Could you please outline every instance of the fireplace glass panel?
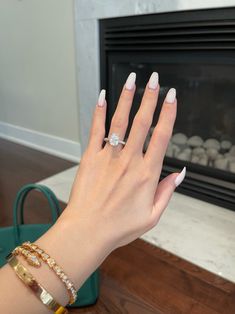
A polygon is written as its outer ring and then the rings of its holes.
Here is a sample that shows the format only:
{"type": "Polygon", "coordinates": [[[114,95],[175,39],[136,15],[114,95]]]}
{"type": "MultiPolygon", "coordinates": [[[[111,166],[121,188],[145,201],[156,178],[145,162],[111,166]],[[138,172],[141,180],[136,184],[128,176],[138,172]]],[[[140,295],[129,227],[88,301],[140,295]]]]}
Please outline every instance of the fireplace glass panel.
{"type": "MultiPolygon", "coordinates": [[[[187,161],[191,164],[197,164],[203,167],[211,167],[231,174],[235,174],[235,95],[234,91],[235,85],[235,67],[234,60],[228,56],[228,57],[221,60],[215,55],[208,54],[203,56],[203,63],[200,59],[200,54],[191,52],[190,55],[179,53],[178,55],[164,54],[153,54],[154,61],[144,61],[143,56],[138,60],[137,55],[134,59],[132,63],[120,61],[120,54],[117,62],[115,62],[115,54],[110,60],[111,65],[109,69],[111,79],[109,88],[112,92],[109,100],[110,106],[114,108],[109,111],[109,115],[113,114],[122,87],[128,74],[133,71],[137,73],[137,89],[133,107],[131,112],[128,133],[134,116],[139,106],[147,80],[153,71],[157,71],[160,76],[160,92],[158,104],[154,117],[153,126],[156,124],[158,118],[161,105],[167,92],[171,87],[175,87],[177,91],[178,110],[172,138],[168,148],[166,156],[174,159],[187,161]]],[[[147,147],[149,138],[154,127],[152,127],[147,138],[145,148],[147,147]]]]}
{"type": "Polygon", "coordinates": [[[187,166],[187,176],[177,190],[179,192],[235,211],[235,96],[234,90],[235,84],[235,39],[235,8],[221,8],[212,10],[197,10],[123,17],[110,19],[104,19],[100,21],[100,56],[101,88],[106,88],[108,102],[106,124],[106,136],[108,133],[112,117],[115,110],[121,90],[129,73],[133,71],[137,73],[137,87],[129,120],[129,125],[126,136],[128,136],[133,119],[139,107],[146,83],[153,71],[159,72],[161,86],[158,104],[151,127],[144,146],[145,152],[153,129],[157,122],[162,103],[169,88],[173,87],[177,88],[178,113],[171,140],[166,153],[161,174],[161,179],[173,172],[179,172],[183,166],[187,166]]]}

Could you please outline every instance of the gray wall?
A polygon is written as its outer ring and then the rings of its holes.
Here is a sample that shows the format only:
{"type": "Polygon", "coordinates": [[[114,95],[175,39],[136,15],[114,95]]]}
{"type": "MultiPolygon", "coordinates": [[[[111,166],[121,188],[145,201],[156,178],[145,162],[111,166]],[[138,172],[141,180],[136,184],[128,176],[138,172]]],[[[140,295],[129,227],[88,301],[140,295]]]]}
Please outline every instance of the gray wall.
{"type": "Polygon", "coordinates": [[[75,141],[79,141],[79,122],[76,90],[75,67],[74,18],[73,0],[0,0],[0,7],[0,121],[75,141]]]}

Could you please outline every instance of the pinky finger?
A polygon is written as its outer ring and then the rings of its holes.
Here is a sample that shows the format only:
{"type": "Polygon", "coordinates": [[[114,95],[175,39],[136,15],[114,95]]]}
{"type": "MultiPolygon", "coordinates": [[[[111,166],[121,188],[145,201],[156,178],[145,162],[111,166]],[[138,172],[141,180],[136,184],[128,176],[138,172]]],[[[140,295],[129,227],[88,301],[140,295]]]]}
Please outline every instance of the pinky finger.
{"type": "Polygon", "coordinates": [[[184,167],[182,171],[179,173],[173,173],[164,178],[158,185],[155,195],[154,200],[154,204],[152,213],[153,225],[156,225],[167,206],[171,198],[173,193],[178,185],[184,180],[186,173],[186,167],[184,167]]]}
{"type": "Polygon", "coordinates": [[[106,111],[107,105],[105,97],[106,95],[106,90],[102,89],[100,93],[98,100],[98,101],[94,110],[91,129],[90,128],[90,133],[88,145],[88,150],[91,152],[99,152],[102,148],[103,141],[105,134],[105,127],[106,111]]]}

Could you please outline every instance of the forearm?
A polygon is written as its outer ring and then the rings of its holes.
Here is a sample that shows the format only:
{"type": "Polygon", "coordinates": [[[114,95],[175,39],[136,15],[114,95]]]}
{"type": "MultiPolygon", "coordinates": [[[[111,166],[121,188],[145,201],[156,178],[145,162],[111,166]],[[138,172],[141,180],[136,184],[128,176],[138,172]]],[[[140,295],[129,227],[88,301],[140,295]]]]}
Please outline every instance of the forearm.
{"type": "MultiPolygon", "coordinates": [[[[68,276],[70,280],[74,283],[75,287],[79,289],[83,283],[89,276],[102,262],[110,252],[109,245],[94,233],[94,229],[91,224],[81,221],[76,222],[67,215],[62,215],[54,226],[53,226],[42,236],[34,242],[52,257],[68,276]]],[[[16,275],[10,266],[7,264],[0,269],[0,299],[1,309],[3,313],[19,313],[51,313],[36,297],[30,289],[24,285],[16,275]]],[[[46,263],[42,262],[42,265],[39,269],[29,265],[22,256],[17,256],[20,261],[33,275],[36,279],[54,298],[58,302],[63,306],[67,304],[69,300],[69,295],[64,285],[60,279],[46,263]]]]}

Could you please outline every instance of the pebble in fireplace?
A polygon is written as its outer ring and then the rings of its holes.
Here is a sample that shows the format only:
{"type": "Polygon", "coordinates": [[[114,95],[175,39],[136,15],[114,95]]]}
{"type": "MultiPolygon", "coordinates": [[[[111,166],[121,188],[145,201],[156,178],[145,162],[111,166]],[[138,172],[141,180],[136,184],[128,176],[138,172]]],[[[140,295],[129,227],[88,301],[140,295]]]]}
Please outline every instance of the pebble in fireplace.
{"type": "Polygon", "coordinates": [[[185,134],[181,133],[177,133],[173,135],[167,149],[166,156],[175,158],[206,166],[210,166],[219,169],[235,173],[235,146],[229,141],[225,140],[220,142],[216,139],[211,138],[204,140],[199,136],[195,135],[188,138],[185,134]]]}

